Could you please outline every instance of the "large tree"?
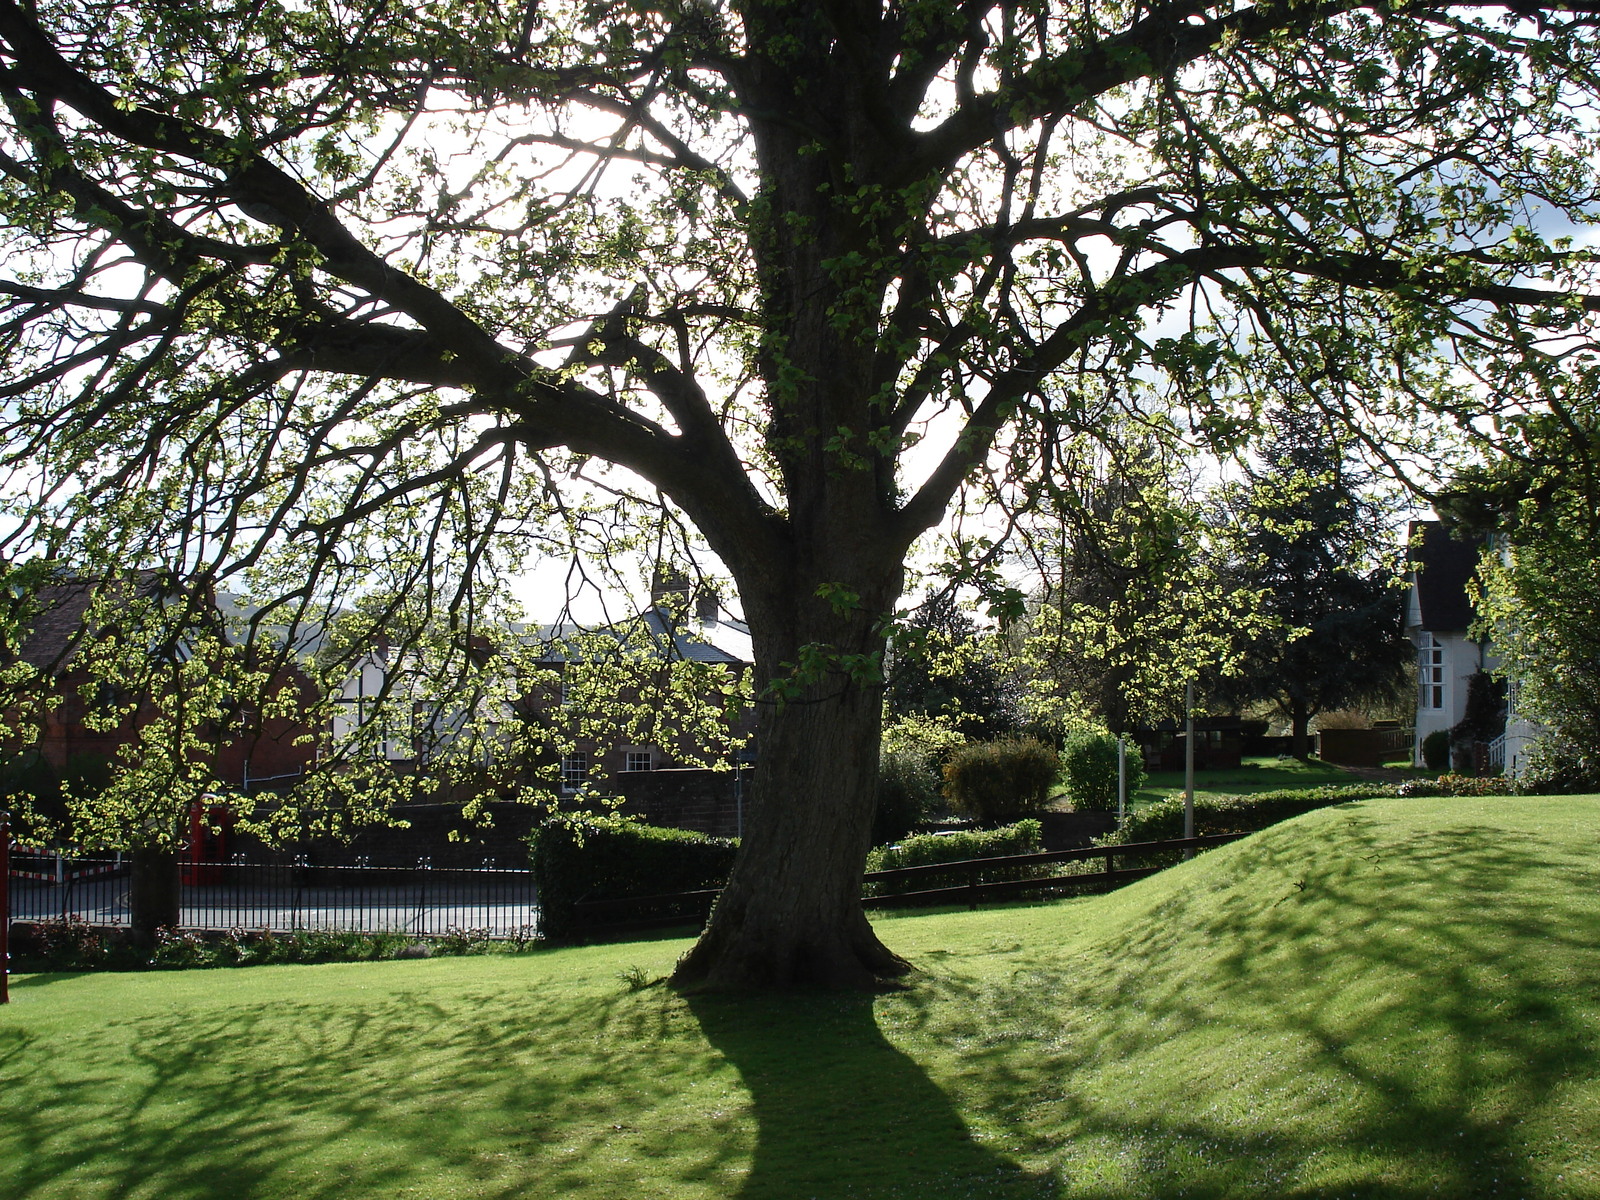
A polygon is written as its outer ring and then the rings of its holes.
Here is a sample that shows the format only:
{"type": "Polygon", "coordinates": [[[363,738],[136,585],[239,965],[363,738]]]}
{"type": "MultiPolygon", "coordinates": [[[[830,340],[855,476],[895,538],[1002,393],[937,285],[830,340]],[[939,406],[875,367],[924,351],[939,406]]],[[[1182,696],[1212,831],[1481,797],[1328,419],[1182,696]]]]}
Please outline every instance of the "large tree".
{"type": "Polygon", "coordinates": [[[1292,408],[1277,413],[1248,483],[1229,490],[1239,582],[1259,593],[1265,625],[1240,637],[1240,664],[1218,687],[1234,702],[1268,701],[1290,725],[1291,752],[1302,759],[1310,754],[1310,722],[1320,714],[1367,703],[1393,701],[1404,691],[1414,650],[1404,635],[1404,597],[1400,584],[1396,530],[1397,496],[1392,484],[1385,489],[1350,453],[1345,437],[1320,414],[1292,408]]]}
{"type": "MultiPolygon", "coordinates": [[[[912,0],[665,0],[661,3],[481,0],[0,0],[0,202],[5,208],[5,443],[16,503],[9,555],[141,562],[289,596],[270,619],[388,587],[471,642],[482,589],[517,538],[681,515],[730,574],[752,631],[761,713],[755,808],[729,885],[678,980],[713,986],[871,985],[906,968],[865,921],[857,890],[872,815],[885,641],[909,547],[950,512],[1025,496],[1106,380],[1138,380],[1182,407],[1193,435],[1229,443],[1249,431],[1248,378],[1275,360],[1327,405],[1369,405],[1368,430],[1417,410],[1481,412],[1471,374],[1510,396],[1519,372],[1557,375],[1590,343],[1590,255],[1538,233],[1587,216],[1597,185],[1589,109],[1597,93],[1592,5],[1499,4],[912,0]]],[[[984,570],[1002,525],[960,526],[957,557],[984,570]]]]}

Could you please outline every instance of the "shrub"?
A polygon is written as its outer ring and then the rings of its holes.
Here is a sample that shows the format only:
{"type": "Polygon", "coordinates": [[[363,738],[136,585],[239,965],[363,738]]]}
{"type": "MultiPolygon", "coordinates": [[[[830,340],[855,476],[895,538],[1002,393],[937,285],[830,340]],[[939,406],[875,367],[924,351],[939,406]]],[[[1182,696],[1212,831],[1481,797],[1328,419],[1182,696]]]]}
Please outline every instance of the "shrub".
{"type": "MultiPolygon", "coordinates": [[[[629,818],[574,813],[553,815],[530,834],[534,877],[541,905],[541,931],[546,939],[569,939],[582,933],[583,923],[573,906],[580,901],[652,896],[721,887],[726,880],[737,845],[735,840],[712,837],[686,830],[655,827],[629,818]]],[[[640,910],[639,917],[693,914],[640,910]]]]}
{"type": "Polygon", "coordinates": [[[939,801],[939,773],[932,756],[919,748],[902,746],[893,748],[886,747],[880,756],[878,796],[872,837],[875,844],[891,842],[904,837],[929,816],[939,801]]]}
{"type": "Polygon", "coordinates": [[[216,952],[199,933],[167,927],[156,929],[155,942],[150,961],[152,966],[178,969],[213,965],[216,960],[216,952]]]}
{"type": "Polygon", "coordinates": [[[1482,777],[1454,774],[1446,774],[1439,777],[1437,785],[1443,795],[1458,797],[1510,796],[1516,793],[1516,788],[1512,780],[1498,776],[1482,777]]]}
{"type": "Polygon", "coordinates": [[[1450,749],[1450,736],[1447,730],[1434,730],[1423,739],[1421,750],[1424,766],[1431,771],[1442,771],[1449,767],[1450,749]]]}
{"type": "MultiPolygon", "coordinates": [[[[1035,819],[1024,819],[1002,828],[911,836],[897,844],[876,847],[869,853],[866,866],[868,872],[1040,852],[1042,848],[1040,822],[1035,819]]],[[[965,871],[921,877],[910,881],[870,881],[867,886],[867,896],[886,895],[958,885],[967,881],[965,871]]],[[[1045,868],[1025,874],[1010,872],[992,878],[1031,877],[1045,868]]]]}
{"type": "Polygon", "coordinates": [[[1574,794],[1600,791],[1600,755],[1595,746],[1566,735],[1559,731],[1548,728],[1542,731],[1530,750],[1519,778],[1519,785],[1528,794],[1574,794]]]}
{"type": "Polygon", "coordinates": [[[1444,794],[1440,788],[1436,780],[1424,779],[1411,779],[1400,783],[1396,789],[1396,796],[1403,798],[1415,798],[1436,797],[1444,794]]]}
{"type": "Polygon", "coordinates": [[[47,971],[93,969],[107,964],[108,948],[101,932],[79,915],[72,915],[41,920],[34,925],[32,936],[33,954],[18,954],[18,958],[47,971]]]}
{"type": "MultiPolygon", "coordinates": [[[[1118,741],[1114,736],[1104,732],[1080,731],[1066,736],[1060,755],[1061,769],[1066,778],[1067,790],[1077,811],[1115,811],[1118,803],[1119,768],[1118,741]]],[[[1143,783],[1145,772],[1142,757],[1136,746],[1126,759],[1127,789],[1130,795],[1143,783]]]]}
{"type": "Polygon", "coordinates": [[[968,744],[955,751],[943,768],[944,793],[957,807],[983,824],[996,825],[1035,813],[1042,808],[1059,770],[1059,757],[1052,747],[1034,738],[968,744]]]}
{"type": "Polygon", "coordinates": [[[1440,775],[1436,780],[1419,779],[1406,781],[1398,786],[1396,794],[1403,797],[1463,797],[1508,796],[1517,794],[1518,788],[1514,781],[1500,776],[1479,777],[1450,773],[1440,775]]]}

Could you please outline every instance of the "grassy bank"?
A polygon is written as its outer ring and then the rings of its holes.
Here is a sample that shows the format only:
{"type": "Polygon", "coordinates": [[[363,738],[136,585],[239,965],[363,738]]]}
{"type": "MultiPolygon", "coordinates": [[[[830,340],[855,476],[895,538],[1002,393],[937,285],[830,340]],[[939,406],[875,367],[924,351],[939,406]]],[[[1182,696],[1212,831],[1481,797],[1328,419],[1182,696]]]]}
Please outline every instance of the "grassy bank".
{"type": "Polygon", "coordinates": [[[1592,846],[1600,799],[1386,800],[1315,812],[1113,895],[1023,908],[884,918],[883,936],[922,968],[908,991],[879,997],[683,998],[656,984],[685,944],[663,941],[495,958],[20,979],[0,1020],[0,1195],[12,1200],[431,1197],[835,1197],[1500,1196],[1581,1197],[1600,1194],[1600,901],[1592,846]]]}

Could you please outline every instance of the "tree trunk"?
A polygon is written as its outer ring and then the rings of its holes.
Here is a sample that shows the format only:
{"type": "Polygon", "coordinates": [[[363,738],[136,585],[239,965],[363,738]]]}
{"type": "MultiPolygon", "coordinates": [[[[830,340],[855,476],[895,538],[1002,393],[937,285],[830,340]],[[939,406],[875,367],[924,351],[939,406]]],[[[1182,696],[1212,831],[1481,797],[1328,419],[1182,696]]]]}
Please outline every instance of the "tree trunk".
{"type": "Polygon", "coordinates": [[[180,873],[179,857],[175,851],[140,847],[130,853],[130,890],[131,928],[135,938],[145,945],[153,944],[158,929],[177,927],[181,918],[180,873]]]}
{"type": "Polygon", "coordinates": [[[885,640],[881,624],[898,594],[900,566],[876,568],[877,585],[860,588],[861,603],[844,612],[817,597],[817,586],[792,584],[745,602],[756,644],[758,705],[753,805],[746,811],[744,837],[730,878],[697,945],[681,960],[673,980],[680,985],[721,990],[820,988],[876,988],[911,968],[878,940],[861,905],[861,878],[870,841],[876,799],[883,696],[881,669],[885,640]],[[830,658],[825,666],[798,679],[790,664],[806,661],[820,647],[830,658]],[[781,689],[765,696],[761,692],[776,678],[781,689]]]}
{"type": "Polygon", "coordinates": [[[755,805],[746,813],[745,836],[730,879],[699,942],[678,965],[675,983],[716,989],[871,988],[910,969],[878,940],[861,905],[861,877],[869,844],[875,797],[881,701],[879,690],[851,685],[843,694],[793,702],[763,713],[760,721],[755,805]]]}
{"type": "Polygon", "coordinates": [[[1303,761],[1309,759],[1311,752],[1311,737],[1309,731],[1310,714],[1308,710],[1297,706],[1291,712],[1291,754],[1296,758],[1303,761]]]}

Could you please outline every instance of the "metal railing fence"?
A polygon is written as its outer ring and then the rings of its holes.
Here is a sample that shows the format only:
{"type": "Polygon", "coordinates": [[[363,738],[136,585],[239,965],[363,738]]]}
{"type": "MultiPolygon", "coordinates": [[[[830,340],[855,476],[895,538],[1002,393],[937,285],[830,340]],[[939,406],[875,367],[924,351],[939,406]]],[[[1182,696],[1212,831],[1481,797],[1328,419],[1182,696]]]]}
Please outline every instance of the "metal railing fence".
{"type": "MultiPolygon", "coordinates": [[[[180,929],[192,930],[400,932],[437,937],[451,931],[480,931],[493,938],[528,938],[539,923],[537,898],[531,871],[493,868],[434,868],[425,860],[412,867],[326,866],[299,862],[267,864],[239,861],[182,865],[180,929]]],[[[10,879],[12,920],[31,921],[76,917],[96,925],[129,925],[131,872],[126,859],[47,858],[15,852],[10,879]]]]}

